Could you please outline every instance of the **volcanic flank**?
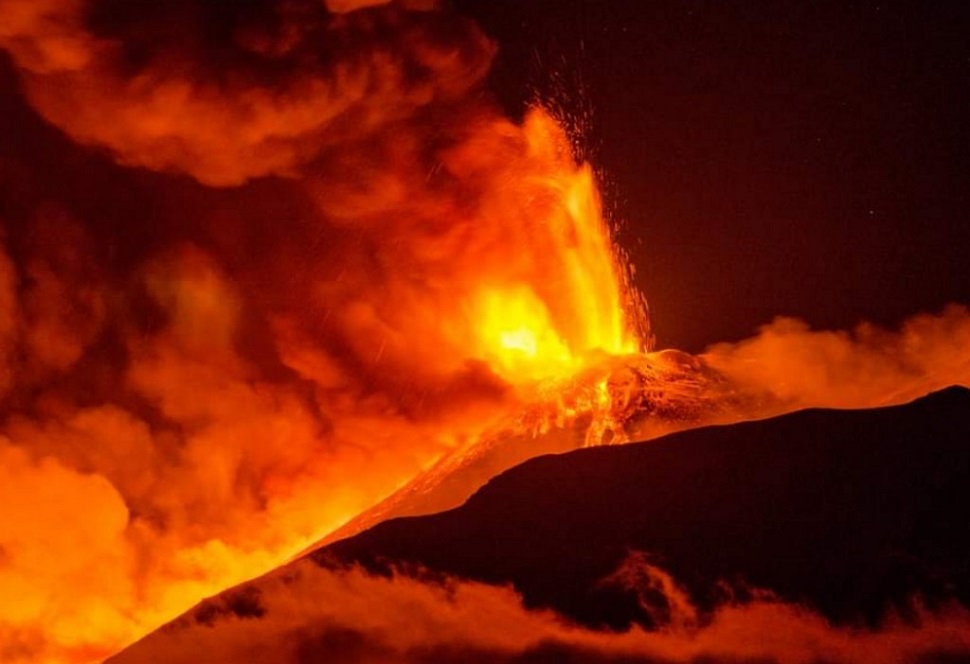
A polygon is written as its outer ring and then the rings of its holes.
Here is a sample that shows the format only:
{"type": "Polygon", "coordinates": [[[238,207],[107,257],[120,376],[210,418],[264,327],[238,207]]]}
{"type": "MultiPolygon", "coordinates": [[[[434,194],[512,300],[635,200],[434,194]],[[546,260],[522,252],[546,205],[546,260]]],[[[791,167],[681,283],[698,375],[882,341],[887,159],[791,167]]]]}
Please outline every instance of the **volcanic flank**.
{"type": "Polygon", "coordinates": [[[110,661],[116,664],[170,662],[428,661],[598,661],[686,661],[705,654],[716,660],[759,657],[788,661],[917,661],[921,655],[970,657],[970,434],[970,389],[952,388],[903,406],[864,411],[809,410],[764,421],[692,430],[649,443],[591,449],[534,459],[493,479],[460,508],[435,516],[390,520],[360,535],[325,547],[264,577],[209,600],[110,661]],[[497,633],[486,639],[472,628],[457,629],[453,623],[477,614],[482,631],[507,623],[516,612],[535,635],[497,633]],[[368,599],[380,618],[364,619],[345,601],[350,590],[375,593],[368,599]],[[737,632],[724,639],[725,620],[737,632]],[[521,595],[523,609],[503,586],[521,595]],[[550,609],[577,625],[552,618],[550,609]],[[761,630],[783,630],[768,637],[761,630]]]}

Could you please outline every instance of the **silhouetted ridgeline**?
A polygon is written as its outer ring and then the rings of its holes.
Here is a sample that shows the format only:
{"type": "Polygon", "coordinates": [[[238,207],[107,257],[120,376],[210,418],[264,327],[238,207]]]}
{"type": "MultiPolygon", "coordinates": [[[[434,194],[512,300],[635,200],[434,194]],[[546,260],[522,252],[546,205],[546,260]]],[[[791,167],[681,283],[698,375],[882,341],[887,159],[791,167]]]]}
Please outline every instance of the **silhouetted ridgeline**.
{"type": "Polygon", "coordinates": [[[494,583],[511,582],[531,606],[550,606],[586,624],[620,627],[633,620],[649,623],[633,592],[600,581],[616,570],[631,551],[648,553],[648,559],[686,586],[702,607],[709,608],[725,594],[718,581],[753,588],[772,590],[784,599],[809,604],[833,620],[876,619],[889,603],[904,609],[918,592],[929,603],[954,596],[966,606],[970,601],[970,390],[953,387],[904,406],[864,411],[810,410],[763,421],[686,431],[649,443],[594,448],[533,459],[493,479],[460,508],[437,515],[394,520],[310,554],[317,562],[360,561],[373,570],[404,561],[451,575],[494,583]]]}

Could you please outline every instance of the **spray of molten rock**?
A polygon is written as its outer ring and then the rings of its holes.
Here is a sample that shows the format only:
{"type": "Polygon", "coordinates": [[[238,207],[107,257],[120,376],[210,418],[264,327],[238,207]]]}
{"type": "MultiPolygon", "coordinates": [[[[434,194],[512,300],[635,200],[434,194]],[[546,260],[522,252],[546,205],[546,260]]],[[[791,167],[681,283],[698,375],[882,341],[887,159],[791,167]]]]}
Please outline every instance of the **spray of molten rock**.
{"type": "Polygon", "coordinates": [[[350,530],[396,510],[416,513],[458,503],[493,473],[539,452],[646,438],[679,428],[756,417],[812,405],[862,406],[906,400],[941,385],[969,381],[970,314],[959,308],[909,322],[901,332],[815,333],[795,321],[776,321],[754,339],[693,357],[674,352],[649,353],[647,318],[604,220],[591,167],[576,162],[570,141],[553,116],[537,107],[519,121],[507,119],[482,88],[495,48],[473,23],[415,2],[369,2],[123,3],[110,0],[0,0],[0,44],[11,60],[38,141],[55,148],[4,154],[0,196],[4,201],[0,256],[0,660],[6,662],[86,662],[104,658],[214,592],[267,571],[406,486],[350,530]]]}

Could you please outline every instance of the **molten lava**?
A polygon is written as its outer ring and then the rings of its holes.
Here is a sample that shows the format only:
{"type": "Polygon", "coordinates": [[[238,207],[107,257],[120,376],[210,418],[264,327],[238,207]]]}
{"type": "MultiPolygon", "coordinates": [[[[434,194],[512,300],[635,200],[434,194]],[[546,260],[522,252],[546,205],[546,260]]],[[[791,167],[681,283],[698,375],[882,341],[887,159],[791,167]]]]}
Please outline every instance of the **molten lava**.
{"type": "MultiPolygon", "coordinates": [[[[468,311],[467,323],[474,339],[467,345],[476,351],[473,356],[486,362],[504,379],[515,385],[539,379],[567,378],[590,363],[590,353],[627,354],[644,350],[641,324],[646,318],[631,303],[640,302],[627,288],[626,267],[620,264],[604,216],[590,165],[575,166],[566,134],[548,113],[537,108],[528,115],[523,126],[530,155],[557,168],[537,175],[533,181],[516,185],[529,188],[530,207],[527,212],[541,237],[537,249],[550,252],[535,263],[537,269],[507,276],[500,282],[494,282],[488,265],[478,265],[482,275],[468,311]]],[[[536,251],[527,245],[505,248],[511,253],[536,251]]],[[[501,275],[505,268],[501,264],[493,267],[495,275],[501,275]]]]}
{"type": "MultiPolygon", "coordinates": [[[[108,655],[209,595],[267,571],[368,508],[447,455],[528,430],[535,433],[573,424],[594,412],[601,423],[612,409],[604,374],[597,372],[591,398],[583,374],[612,357],[645,349],[644,315],[611,239],[590,166],[576,163],[565,131],[547,111],[535,108],[518,125],[497,116],[461,128],[464,138],[436,155],[446,203],[429,221],[427,208],[372,226],[353,220],[372,252],[396,252],[392,263],[377,269],[362,259],[332,280],[321,274],[300,306],[261,309],[211,252],[188,246],[161,249],[132,276],[135,293],[149,302],[165,324],[146,330],[103,302],[125,302],[124,289],[97,277],[87,288],[101,317],[90,325],[66,326],[39,319],[48,343],[72,349],[63,371],[86,372],[103,362],[116,396],[73,400],[70,393],[7,421],[0,456],[17,477],[4,501],[51,495],[3,515],[4,587],[18,589],[16,602],[0,606],[5,662],[85,662],[108,655]],[[271,378],[239,341],[246,315],[268,317],[280,355],[298,380],[271,378]],[[110,333],[122,336],[127,364],[115,375],[96,340],[110,333]],[[309,400],[300,381],[316,386],[309,400]],[[330,346],[312,340],[322,332],[330,346]]],[[[74,249],[42,245],[35,279],[57,297],[72,281],[67,269],[86,259],[74,249]]],[[[8,317],[29,322],[43,291],[17,295],[18,268],[8,270],[8,317]]],[[[323,211],[345,225],[354,215],[342,200],[340,213],[323,211]]],[[[271,272],[245,277],[273,285],[271,272]]]]}

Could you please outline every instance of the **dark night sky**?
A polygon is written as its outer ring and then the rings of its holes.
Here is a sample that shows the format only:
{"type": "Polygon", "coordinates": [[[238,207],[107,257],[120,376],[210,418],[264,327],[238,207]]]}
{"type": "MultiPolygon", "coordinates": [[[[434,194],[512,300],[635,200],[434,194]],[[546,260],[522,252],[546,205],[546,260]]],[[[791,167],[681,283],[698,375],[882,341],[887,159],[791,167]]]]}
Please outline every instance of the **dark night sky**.
{"type": "Polygon", "coordinates": [[[493,84],[509,108],[516,108],[536,89],[542,92],[565,84],[571,107],[592,110],[589,138],[595,163],[607,177],[607,201],[627,227],[620,237],[635,262],[660,344],[698,350],[710,342],[740,338],[778,314],[800,316],[816,327],[847,328],[864,319],[892,326],[913,313],[937,310],[947,302],[970,303],[970,277],[965,266],[970,239],[970,2],[768,2],[750,3],[614,0],[460,0],[460,11],[476,16],[501,47],[493,84]]]}
{"type": "MultiPolygon", "coordinates": [[[[587,138],[595,165],[605,175],[607,204],[624,227],[619,237],[637,267],[637,281],[647,295],[659,344],[696,351],[713,342],[743,338],[778,314],[802,317],[815,327],[845,329],[864,319],[891,326],[920,311],[937,311],[947,302],[970,303],[970,278],[964,264],[970,241],[970,3],[802,2],[745,3],[618,0],[452,0],[457,10],[476,18],[501,46],[491,86],[513,113],[536,94],[558,97],[570,111],[591,110],[587,138]]],[[[126,244],[138,243],[137,218],[148,228],[159,213],[142,201],[161,178],[126,171],[88,150],[71,145],[55,130],[48,128],[20,101],[7,57],[0,60],[0,115],[8,128],[0,138],[0,165],[26,160],[45,172],[38,185],[88,219],[104,218],[107,205],[126,244]],[[107,181],[115,183],[113,199],[95,195],[107,181]]]]}

